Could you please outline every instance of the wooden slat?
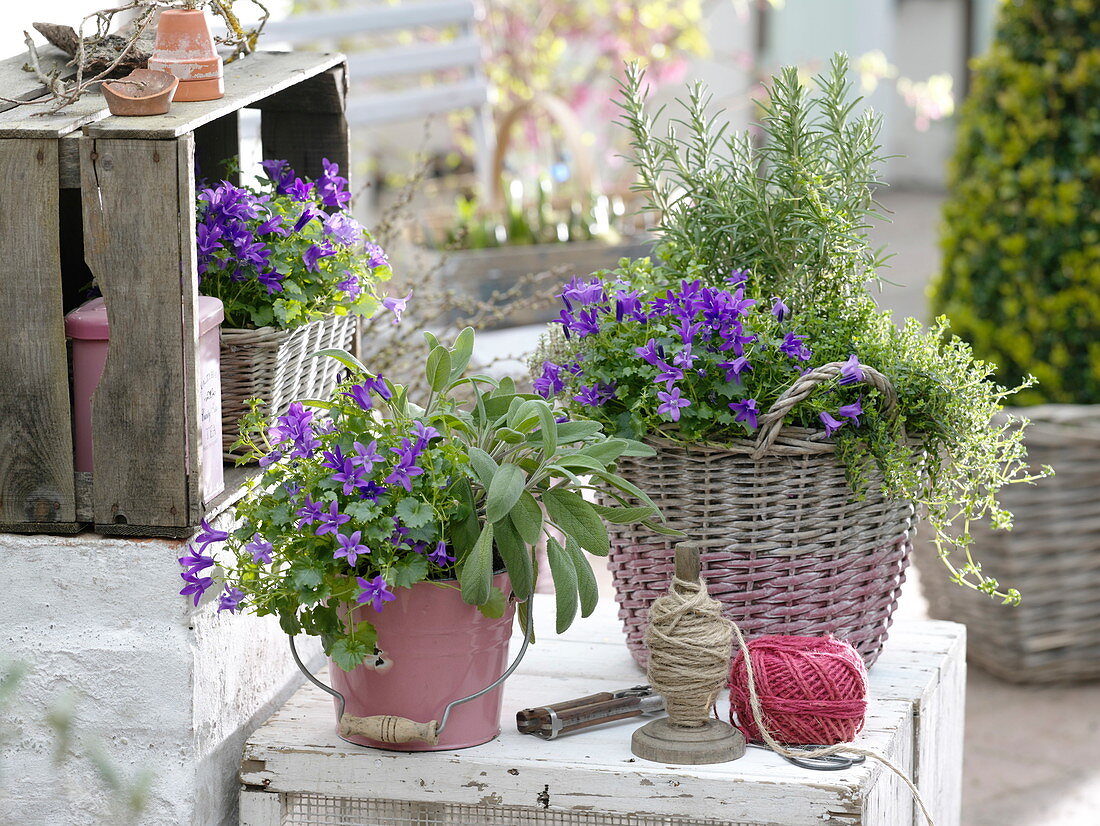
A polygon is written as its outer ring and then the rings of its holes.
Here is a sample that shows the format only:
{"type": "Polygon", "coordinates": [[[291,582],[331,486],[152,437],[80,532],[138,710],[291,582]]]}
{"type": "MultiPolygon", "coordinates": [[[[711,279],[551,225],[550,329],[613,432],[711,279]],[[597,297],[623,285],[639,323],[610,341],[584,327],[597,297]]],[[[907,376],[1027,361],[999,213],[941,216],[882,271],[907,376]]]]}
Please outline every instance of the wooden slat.
{"type": "Polygon", "coordinates": [[[353,124],[374,125],[416,119],[469,107],[480,107],[488,101],[488,82],[480,78],[451,84],[442,84],[406,92],[361,96],[353,95],[348,102],[347,115],[349,122],[353,124]]]}
{"type": "Polygon", "coordinates": [[[482,50],[477,38],[466,36],[447,43],[420,43],[404,47],[385,49],[349,55],[348,64],[351,77],[356,81],[406,74],[424,73],[456,68],[480,68],[482,60],[482,50]]]}
{"type": "Polygon", "coordinates": [[[261,120],[261,139],[264,158],[286,159],[299,175],[316,178],[323,172],[322,159],[326,158],[340,165],[341,174],[350,178],[350,140],[348,122],[342,110],[346,74],[341,66],[312,78],[304,91],[317,102],[328,101],[329,112],[294,108],[267,108],[271,106],[292,106],[300,90],[294,89],[294,96],[288,97],[278,96],[263,103],[261,120]]]}
{"type": "Polygon", "coordinates": [[[209,182],[228,180],[232,183],[239,184],[239,173],[227,174],[224,161],[230,158],[239,157],[240,149],[238,112],[232,112],[199,127],[194,133],[197,174],[209,182]]]}
{"type": "MultiPolygon", "coordinates": [[[[0,97],[18,101],[33,100],[42,96],[46,91],[45,85],[31,72],[25,72],[22,67],[27,63],[28,55],[23,52],[0,61],[0,97]]],[[[71,69],[66,67],[69,57],[55,47],[46,45],[38,48],[41,67],[47,74],[57,69],[63,78],[71,76],[76,73],[71,69]]],[[[16,107],[17,104],[0,99],[0,112],[16,107]]],[[[19,107],[33,110],[38,107],[19,107]]]]}
{"type": "Polygon", "coordinates": [[[256,102],[252,107],[262,110],[293,112],[310,112],[343,113],[346,106],[348,90],[348,73],[346,65],[342,64],[256,102]]]}
{"type": "Polygon", "coordinates": [[[177,138],[229,113],[245,107],[343,63],[343,55],[306,52],[258,52],[225,66],[225,96],[219,100],[173,104],[168,114],[148,117],[108,117],[85,128],[85,134],[95,138],[168,139],[177,138]]]}
{"type": "Polygon", "coordinates": [[[78,531],[76,523],[67,357],[63,321],[58,220],[59,211],[58,152],[56,140],[0,140],[0,319],[0,435],[0,530],[64,532],[78,531]]]}
{"type": "Polygon", "coordinates": [[[246,788],[240,792],[239,807],[239,821],[242,826],[283,826],[283,814],[282,795],[246,788]]]}
{"type": "Polygon", "coordinates": [[[79,133],[72,133],[58,140],[59,168],[59,184],[62,189],[80,189],[79,133]]]}
{"type": "Polygon", "coordinates": [[[344,38],[358,34],[370,34],[423,26],[440,26],[471,23],[478,18],[477,6],[470,0],[444,0],[440,2],[404,3],[392,6],[380,4],[334,13],[297,15],[278,21],[270,21],[266,24],[263,36],[269,42],[303,43],[309,41],[344,38]]]}
{"type": "Polygon", "coordinates": [[[87,94],[72,104],[54,113],[48,113],[48,107],[39,107],[23,106],[0,113],[0,137],[42,137],[59,138],[73,132],[88,124],[110,116],[104,99],[98,90],[87,94]]]}
{"type": "Polygon", "coordinates": [[[104,294],[110,325],[110,344],[105,369],[93,399],[94,505],[98,531],[128,535],[187,535],[189,514],[185,403],[184,347],[180,335],[185,304],[194,294],[192,269],[180,266],[192,253],[181,249],[181,211],[192,214],[193,201],[181,202],[179,179],[180,151],[190,154],[191,135],[179,141],[146,141],[81,138],[81,153],[85,257],[104,294]]]}
{"type": "MultiPolygon", "coordinates": [[[[195,135],[188,135],[176,141],[176,195],[179,204],[177,225],[179,250],[178,265],[182,320],[179,336],[182,360],[182,402],[175,416],[182,418],[185,430],[187,505],[186,525],[196,526],[204,516],[206,495],[203,486],[202,459],[203,455],[201,423],[202,393],[198,364],[199,320],[197,316],[198,298],[195,198],[195,135]]],[[[235,133],[236,112],[228,118],[235,123],[231,131],[235,133]]],[[[226,121],[225,117],[209,125],[226,121]]],[[[225,138],[224,127],[219,134],[225,138]]]]}

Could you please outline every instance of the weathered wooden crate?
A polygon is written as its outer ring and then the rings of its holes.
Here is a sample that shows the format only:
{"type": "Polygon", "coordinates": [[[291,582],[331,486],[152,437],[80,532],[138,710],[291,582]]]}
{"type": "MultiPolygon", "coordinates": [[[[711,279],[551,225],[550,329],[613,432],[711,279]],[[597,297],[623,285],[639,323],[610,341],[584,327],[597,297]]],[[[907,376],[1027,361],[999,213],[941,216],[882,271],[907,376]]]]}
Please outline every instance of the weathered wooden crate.
{"type": "MultiPolygon", "coordinates": [[[[753,748],[735,762],[698,766],[669,766],[632,757],[631,731],[647,721],[635,718],[548,741],[517,733],[515,715],[522,709],[632,686],[645,681],[623,642],[613,603],[607,601],[562,636],[540,639],[505,685],[500,738],[481,746],[450,752],[408,753],[371,750],[338,739],[332,699],[310,684],[301,689],[246,741],[241,768],[240,826],[698,826],[922,826],[926,822],[899,778],[873,759],[844,771],[824,772],[791,765],[773,753],[753,748]]],[[[870,669],[867,722],[855,743],[885,756],[912,777],[938,826],[958,826],[960,817],[965,676],[965,627],[947,622],[898,623],[879,661],[870,669]]],[[[534,605],[536,628],[552,624],[553,597],[536,594],[534,605]]],[[[729,710],[725,691],[717,703],[723,718],[729,710]]]]}
{"type": "MultiPolygon", "coordinates": [[[[195,169],[217,171],[220,161],[239,152],[238,114],[243,107],[259,109],[264,157],[286,159],[303,175],[318,176],[325,156],[348,170],[348,128],[344,112],[348,77],[343,54],[256,53],[225,66],[225,96],[221,100],[177,104],[164,116],[133,118],[110,117],[101,96],[89,96],[53,115],[39,115],[43,108],[0,102],[0,381],[0,531],[73,533],[90,521],[101,534],[188,537],[213,505],[202,489],[199,402],[196,369],[195,169]],[[94,479],[74,479],[68,370],[63,314],[83,302],[83,289],[94,273],[106,300],[111,333],[107,363],[92,404],[94,479]]],[[[16,57],[0,63],[0,98],[32,100],[45,93],[16,57]]],[[[58,53],[48,53],[50,65],[64,64],[58,53]]]]}

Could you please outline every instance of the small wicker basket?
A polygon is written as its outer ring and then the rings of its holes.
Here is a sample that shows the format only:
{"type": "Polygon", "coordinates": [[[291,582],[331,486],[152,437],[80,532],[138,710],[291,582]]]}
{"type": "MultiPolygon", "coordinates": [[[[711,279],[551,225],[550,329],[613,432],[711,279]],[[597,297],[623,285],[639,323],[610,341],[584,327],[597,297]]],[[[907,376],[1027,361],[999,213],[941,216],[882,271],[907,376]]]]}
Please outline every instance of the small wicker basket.
{"type": "MultiPolygon", "coordinates": [[[[775,634],[832,635],[850,642],[870,666],[881,652],[905,576],[915,515],[911,501],[885,498],[877,470],[869,471],[868,490],[859,501],[852,494],[834,445],[818,431],[782,426],[785,415],[820,383],[838,375],[841,364],[834,362],[799,378],[762,418],[756,441],[738,440],[719,446],[690,445],[659,438],[649,440],[658,456],[645,459],[623,458],[618,472],[648,494],[665,515],[666,525],[703,544],[702,575],[712,596],[723,604],[726,616],[736,621],[747,637],[775,634]]],[[[610,563],[629,649],[643,669],[649,657],[643,640],[650,604],[667,591],[674,568],[674,539],[652,533],[643,526],[612,526],[610,563]]],[[[896,394],[884,375],[865,367],[865,380],[881,390],[887,414],[896,409],[896,394]]]]}
{"type": "Polygon", "coordinates": [[[222,329],[221,334],[223,448],[228,460],[236,459],[231,450],[239,436],[239,421],[249,410],[248,401],[253,398],[265,399],[268,415],[279,415],[297,398],[326,398],[335,386],[342,365],[334,359],[309,357],[316,351],[330,348],[353,349],[358,317],[333,315],[289,331],[266,327],[258,329],[222,329]]]}
{"type": "Polygon", "coordinates": [[[914,558],[932,615],[965,623],[968,631],[968,658],[1002,679],[1024,683],[1049,683],[1100,679],[1100,405],[1046,405],[1008,411],[1032,421],[1025,438],[1033,471],[1049,464],[1056,474],[1033,485],[1012,485],[1001,490],[1001,504],[1015,515],[1012,531],[994,531],[983,522],[971,525],[973,555],[982,561],[982,572],[1021,592],[1021,605],[1011,607],[950,582],[929,538],[919,531],[914,558]]]}

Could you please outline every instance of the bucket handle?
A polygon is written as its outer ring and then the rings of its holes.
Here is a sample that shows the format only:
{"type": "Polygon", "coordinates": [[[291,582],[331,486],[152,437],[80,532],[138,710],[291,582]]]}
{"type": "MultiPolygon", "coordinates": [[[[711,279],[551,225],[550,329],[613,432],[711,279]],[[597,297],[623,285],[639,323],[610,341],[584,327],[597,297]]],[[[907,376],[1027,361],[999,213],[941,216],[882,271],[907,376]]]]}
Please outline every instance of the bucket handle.
{"type": "Polygon", "coordinates": [[[294,636],[288,635],[292,656],[298,667],[309,681],[338,700],[339,736],[347,742],[349,736],[356,735],[391,744],[420,741],[433,745],[437,744],[439,736],[446,726],[451,712],[454,707],[478,698],[493,690],[506,680],[516,669],[524,657],[529,646],[533,627],[533,612],[529,604],[526,612],[523,644],[515,659],[504,673],[488,686],[469,696],[452,701],[445,708],[440,721],[433,720],[423,723],[394,715],[377,715],[366,717],[357,717],[345,713],[346,700],[340,692],[317,679],[303,663],[297,651],[294,636]]]}

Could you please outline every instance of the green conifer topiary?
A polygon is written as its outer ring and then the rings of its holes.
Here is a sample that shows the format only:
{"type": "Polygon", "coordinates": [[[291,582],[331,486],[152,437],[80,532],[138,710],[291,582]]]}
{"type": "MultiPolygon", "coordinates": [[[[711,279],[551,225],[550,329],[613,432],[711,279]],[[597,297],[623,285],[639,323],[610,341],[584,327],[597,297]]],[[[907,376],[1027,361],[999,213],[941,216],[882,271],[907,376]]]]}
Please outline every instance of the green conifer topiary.
{"type": "Polygon", "coordinates": [[[1040,379],[1038,385],[1019,394],[1016,403],[1100,403],[1100,3],[1095,0],[1004,0],[993,47],[974,63],[972,92],[961,110],[957,150],[951,176],[951,194],[944,210],[943,271],[933,287],[932,310],[950,316],[953,331],[971,343],[977,356],[1000,365],[997,380],[1010,386],[1029,373],[1040,379]]]}

